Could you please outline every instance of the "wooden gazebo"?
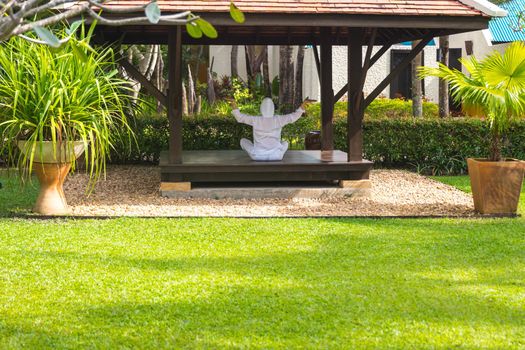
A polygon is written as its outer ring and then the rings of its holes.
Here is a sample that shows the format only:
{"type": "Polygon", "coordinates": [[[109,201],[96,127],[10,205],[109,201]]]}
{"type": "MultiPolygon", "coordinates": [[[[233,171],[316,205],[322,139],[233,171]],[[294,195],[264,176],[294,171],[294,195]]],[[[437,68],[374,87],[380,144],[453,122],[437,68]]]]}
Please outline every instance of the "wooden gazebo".
{"type": "MultiPolygon", "coordinates": [[[[498,8],[484,0],[234,0],[235,4],[245,13],[245,24],[234,23],[229,14],[230,0],[159,0],[158,4],[164,14],[189,10],[211,22],[219,33],[218,39],[195,39],[186,34],[184,26],[143,23],[120,27],[98,26],[98,40],[106,42],[118,41],[131,44],[167,44],[169,61],[169,88],[166,96],[131,67],[126,67],[157,99],[167,107],[170,127],[169,150],[160,160],[162,182],[174,184],[173,188],[189,188],[188,183],[203,182],[300,181],[341,180],[346,184],[356,180],[368,180],[372,162],[363,159],[363,140],[362,125],[364,110],[415,57],[435,37],[487,28],[490,16],[497,15],[498,8]],[[289,151],[281,162],[253,162],[241,151],[184,151],[182,146],[181,61],[182,46],[194,44],[233,45],[309,45],[320,46],[318,67],[321,85],[322,151],[289,151]],[[372,92],[364,97],[363,88],[368,70],[394,43],[421,41],[372,92]],[[348,92],[348,126],[347,131],[348,153],[334,150],[333,105],[348,92]],[[348,84],[335,95],[332,87],[332,45],[346,45],[348,49],[348,84]],[[379,50],[373,50],[373,46],[380,46],[379,50]],[[363,56],[363,45],[367,48],[363,56]]],[[[116,0],[110,2],[112,7],[142,5],[143,0],[116,0]]]]}

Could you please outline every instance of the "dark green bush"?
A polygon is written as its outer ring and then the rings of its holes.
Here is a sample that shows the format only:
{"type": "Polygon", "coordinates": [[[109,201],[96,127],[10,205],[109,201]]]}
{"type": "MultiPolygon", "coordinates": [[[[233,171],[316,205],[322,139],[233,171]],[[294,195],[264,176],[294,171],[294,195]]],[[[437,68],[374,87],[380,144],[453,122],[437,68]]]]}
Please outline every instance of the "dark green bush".
{"type": "MultiPolygon", "coordinates": [[[[365,117],[366,119],[403,118],[412,118],[412,102],[407,100],[397,99],[378,98],[369,105],[365,112],[365,117]]],[[[425,102],[423,104],[423,118],[438,118],[438,107],[435,103],[425,102]]],[[[337,102],[334,107],[334,119],[346,119],[347,113],[347,102],[337,102]]],[[[316,103],[309,106],[308,113],[316,116],[320,115],[320,105],[316,103]]]]}
{"type": "MultiPolygon", "coordinates": [[[[381,103],[371,106],[374,112],[367,114],[364,125],[364,158],[374,161],[377,166],[409,168],[431,174],[457,174],[466,172],[465,158],[470,157],[486,157],[488,147],[488,127],[483,121],[476,119],[441,119],[432,117],[435,108],[429,105],[426,118],[416,119],[409,117],[411,109],[405,110],[407,102],[396,100],[394,104],[402,103],[402,108],[395,108],[390,105],[394,112],[378,112],[384,109],[381,103]],[[382,118],[379,113],[385,113],[382,118]]],[[[184,118],[183,137],[183,146],[185,150],[239,149],[239,140],[244,137],[251,138],[251,128],[237,123],[233,117],[217,116],[184,118]]],[[[166,117],[149,116],[137,118],[134,125],[138,147],[130,153],[117,146],[111,161],[121,163],[150,162],[158,162],[160,151],[168,149],[168,125],[166,117]]],[[[319,129],[320,123],[314,105],[307,115],[294,124],[286,126],[283,130],[283,138],[289,141],[292,149],[300,149],[304,147],[304,135],[309,131],[319,129]]],[[[504,154],[509,157],[525,159],[525,121],[517,121],[512,124],[505,145],[504,154]]],[[[346,151],[346,118],[341,117],[343,108],[339,105],[334,122],[336,148],[346,151]]]]}
{"type": "MultiPolygon", "coordinates": [[[[458,174],[466,171],[465,158],[470,157],[485,157],[488,144],[487,140],[488,128],[482,121],[473,119],[377,119],[364,122],[364,156],[382,166],[387,167],[408,167],[425,173],[436,174],[458,174]]],[[[345,136],[346,132],[346,123],[337,120],[335,124],[335,137],[336,147],[343,150],[347,149],[345,136]]],[[[509,144],[509,154],[518,155],[524,153],[525,149],[522,144],[509,144]]],[[[525,123],[520,123],[519,128],[525,132],[525,123]]]]}

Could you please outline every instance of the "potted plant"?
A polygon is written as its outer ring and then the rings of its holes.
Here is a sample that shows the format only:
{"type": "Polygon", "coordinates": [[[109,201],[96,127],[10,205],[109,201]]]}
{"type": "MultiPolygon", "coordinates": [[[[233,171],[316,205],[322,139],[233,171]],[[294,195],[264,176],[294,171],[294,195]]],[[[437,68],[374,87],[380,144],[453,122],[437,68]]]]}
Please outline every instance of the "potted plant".
{"type": "Polygon", "coordinates": [[[503,139],[513,118],[525,116],[525,44],[521,42],[514,42],[502,53],[496,51],[482,60],[472,58],[460,60],[468,75],[440,64],[438,68],[422,67],[421,76],[436,76],[449,82],[452,96],[456,101],[461,103],[467,108],[474,108],[482,111],[489,124],[490,136],[488,154],[488,159],[468,158],[467,163],[470,177],[475,209],[482,214],[498,214],[507,215],[516,213],[524,174],[524,163],[518,160],[505,158],[502,154],[503,139]]]}
{"type": "Polygon", "coordinates": [[[78,37],[69,30],[65,30],[62,36],[70,37],[59,49],[15,37],[0,46],[0,131],[3,142],[2,149],[10,165],[18,167],[23,180],[28,180],[34,170],[40,182],[41,190],[33,210],[38,213],[52,215],[69,213],[62,187],[66,176],[75,166],[78,157],[83,153],[86,168],[90,175],[90,188],[105,170],[106,160],[114,143],[125,134],[128,138],[131,134],[124,111],[129,90],[128,83],[119,77],[111,48],[92,49],[89,45],[93,26],[86,32],[82,25],[78,37]]]}

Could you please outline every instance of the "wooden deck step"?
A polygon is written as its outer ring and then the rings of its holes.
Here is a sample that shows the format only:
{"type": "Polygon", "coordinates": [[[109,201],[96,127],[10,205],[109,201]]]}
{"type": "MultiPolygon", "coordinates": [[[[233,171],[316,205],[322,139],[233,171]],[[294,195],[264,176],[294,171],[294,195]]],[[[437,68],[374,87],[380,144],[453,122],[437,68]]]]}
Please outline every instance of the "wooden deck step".
{"type": "Polygon", "coordinates": [[[297,181],[325,181],[358,180],[368,179],[373,163],[366,160],[358,162],[347,162],[347,153],[340,151],[323,152],[319,151],[288,151],[282,161],[259,162],[251,160],[243,150],[223,150],[219,151],[184,151],[182,163],[178,164],[168,164],[167,152],[162,153],[160,163],[162,182],[253,182],[262,181],[266,182],[297,181]]]}

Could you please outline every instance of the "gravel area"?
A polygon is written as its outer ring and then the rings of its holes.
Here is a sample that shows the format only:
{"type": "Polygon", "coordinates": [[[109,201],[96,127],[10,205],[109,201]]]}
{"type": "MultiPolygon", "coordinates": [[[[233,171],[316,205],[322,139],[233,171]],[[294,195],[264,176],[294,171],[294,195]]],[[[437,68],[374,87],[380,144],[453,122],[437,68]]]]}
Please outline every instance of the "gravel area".
{"type": "Polygon", "coordinates": [[[239,216],[248,217],[341,216],[475,216],[471,196],[452,187],[414,173],[397,170],[376,170],[371,172],[372,188],[370,198],[348,198],[315,200],[311,199],[271,200],[266,199],[258,200],[173,199],[161,197],[158,192],[160,181],[159,168],[152,166],[109,166],[105,180],[100,180],[92,194],[86,197],[87,175],[80,173],[69,176],[64,186],[68,202],[71,206],[73,215],[82,216],[183,216],[193,217],[208,216],[218,217],[239,216]]]}

